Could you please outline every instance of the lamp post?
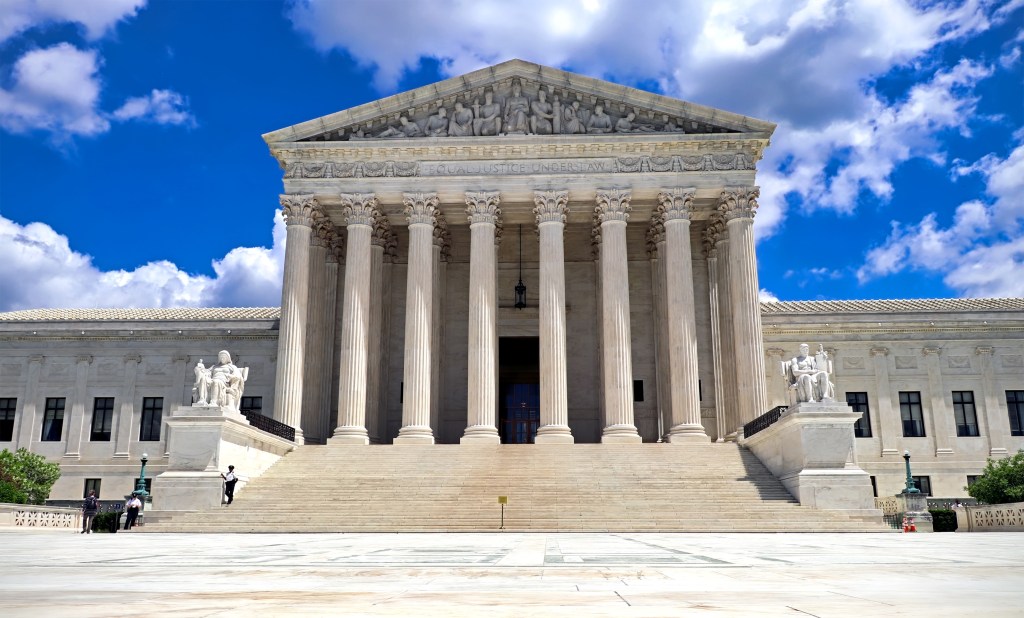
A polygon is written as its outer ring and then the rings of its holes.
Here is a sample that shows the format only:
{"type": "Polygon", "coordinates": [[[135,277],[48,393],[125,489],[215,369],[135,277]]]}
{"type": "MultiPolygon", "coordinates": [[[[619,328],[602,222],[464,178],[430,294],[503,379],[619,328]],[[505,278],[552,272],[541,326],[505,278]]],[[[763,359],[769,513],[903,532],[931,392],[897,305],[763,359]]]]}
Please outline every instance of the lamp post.
{"type": "Polygon", "coordinates": [[[148,495],[145,482],[145,467],[148,460],[148,453],[143,453],[141,460],[141,465],[140,476],[135,491],[139,498],[144,504],[148,495]]]}
{"type": "Polygon", "coordinates": [[[905,450],[903,457],[905,461],[906,475],[906,486],[902,493],[907,494],[919,494],[920,490],[915,486],[911,472],[910,461],[910,454],[909,450],[905,450]]]}

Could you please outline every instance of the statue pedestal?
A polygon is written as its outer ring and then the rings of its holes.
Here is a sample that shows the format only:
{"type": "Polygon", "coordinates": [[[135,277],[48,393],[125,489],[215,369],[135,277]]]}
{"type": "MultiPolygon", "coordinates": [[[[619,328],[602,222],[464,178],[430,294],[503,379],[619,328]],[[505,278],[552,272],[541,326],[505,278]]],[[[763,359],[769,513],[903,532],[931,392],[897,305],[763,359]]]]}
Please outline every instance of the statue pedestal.
{"type": "Polygon", "coordinates": [[[853,425],[861,416],[844,403],[827,401],[811,403],[799,403],[786,410],[777,422],[750,437],[743,437],[740,444],[753,452],[803,506],[838,511],[854,516],[880,519],[883,512],[875,507],[870,478],[856,463],[853,425]]]}
{"type": "Polygon", "coordinates": [[[281,457],[295,447],[294,443],[255,428],[236,410],[209,405],[177,406],[168,420],[168,470],[154,478],[153,485],[153,507],[146,512],[147,522],[152,523],[176,514],[220,507],[223,496],[223,481],[220,474],[233,464],[240,477],[236,490],[236,495],[248,480],[258,476],[281,457]]]}

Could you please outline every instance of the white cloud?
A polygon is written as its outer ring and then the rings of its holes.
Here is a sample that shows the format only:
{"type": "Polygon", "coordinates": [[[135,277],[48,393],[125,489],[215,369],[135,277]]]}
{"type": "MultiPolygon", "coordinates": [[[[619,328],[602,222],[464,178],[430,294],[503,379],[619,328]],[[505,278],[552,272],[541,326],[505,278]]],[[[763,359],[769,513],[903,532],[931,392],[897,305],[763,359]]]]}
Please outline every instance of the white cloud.
{"type": "Polygon", "coordinates": [[[101,85],[97,75],[99,64],[97,53],[92,50],[80,50],[67,43],[61,43],[48,48],[29,51],[15,62],[12,73],[13,86],[10,90],[0,89],[0,126],[15,134],[37,129],[47,131],[56,136],[90,136],[106,132],[110,123],[98,112],[97,107],[101,85]]]}
{"type": "Polygon", "coordinates": [[[74,251],[65,236],[43,223],[32,223],[23,226],[0,216],[0,288],[5,292],[0,298],[0,311],[55,307],[166,307],[189,306],[277,306],[280,302],[280,290],[283,268],[285,229],[282,214],[276,213],[272,248],[255,247],[235,248],[222,259],[213,261],[214,277],[186,273],[167,260],[151,262],[131,270],[101,271],[93,265],[90,257],[74,251]]]}
{"type": "Polygon", "coordinates": [[[771,292],[763,288],[759,290],[758,297],[759,302],[780,302],[777,296],[771,292]]]}
{"type": "Polygon", "coordinates": [[[195,126],[195,119],[188,110],[188,99],[175,91],[155,89],[147,96],[129,98],[122,106],[113,112],[112,117],[120,121],[133,120],[140,120],[152,122],[159,124],[195,126]]]}
{"type": "Polygon", "coordinates": [[[134,16],[145,4],[147,0],[4,0],[3,9],[0,13],[0,42],[33,27],[49,23],[57,23],[70,22],[80,24],[88,38],[94,40],[100,38],[120,21],[134,16]]]}

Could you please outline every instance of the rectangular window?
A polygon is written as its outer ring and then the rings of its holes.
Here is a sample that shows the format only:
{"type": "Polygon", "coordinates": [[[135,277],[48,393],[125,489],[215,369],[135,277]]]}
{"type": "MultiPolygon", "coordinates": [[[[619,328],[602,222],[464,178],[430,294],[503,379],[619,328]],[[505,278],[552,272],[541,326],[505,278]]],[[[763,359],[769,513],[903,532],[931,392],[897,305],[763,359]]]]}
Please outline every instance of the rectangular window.
{"type": "Polygon", "coordinates": [[[139,441],[159,441],[160,437],[163,406],[163,397],[144,397],[141,417],[140,428],[139,441]]]}
{"type": "Polygon", "coordinates": [[[915,486],[924,496],[932,496],[930,481],[930,476],[913,476],[912,478],[915,486]]]}
{"type": "Polygon", "coordinates": [[[89,495],[90,490],[94,490],[98,500],[100,497],[101,479],[95,478],[86,478],[84,482],[83,499],[89,495]]]}
{"type": "Polygon", "coordinates": [[[0,398],[0,442],[8,442],[13,441],[13,432],[17,398],[0,398]]]}
{"type": "Polygon", "coordinates": [[[899,398],[904,437],[925,437],[925,432],[921,402],[920,392],[906,392],[900,391],[899,398]]]}
{"type": "Polygon", "coordinates": [[[249,413],[262,414],[262,397],[258,396],[249,397],[244,395],[241,399],[241,403],[239,408],[241,413],[249,413]]]}
{"type": "Polygon", "coordinates": [[[61,397],[57,398],[46,398],[45,410],[40,441],[53,441],[57,442],[61,441],[65,404],[65,398],[61,397]]]}
{"type": "Polygon", "coordinates": [[[957,429],[957,436],[964,437],[974,437],[979,436],[979,432],[973,393],[973,391],[952,391],[952,397],[957,429]]]}
{"type": "Polygon", "coordinates": [[[846,392],[846,401],[853,411],[861,413],[861,418],[857,420],[854,425],[855,437],[862,438],[868,438],[872,437],[868,400],[867,392],[846,392]]]}
{"type": "Polygon", "coordinates": [[[633,402],[644,402],[644,385],[643,380],[633,380],[633,402]]]}
{"type": "Polygon", "coordinates": [[[1011,435],[1016,436],[1024,436],[1024,390],[1009,390],[1005,392],[1009,416],[1011,435]]]}
{"type": "Polygon", "coordinates": [[[969,487],[975,483],[980,477],[980,475],[967,475],[966,480],[967,478],[967,487],[969,487]]]}
{"type": "Polygon", "coordinates": [[[95,397],[94,402],[90,439],[92,441],[110,441],[114,404],[114,397],[95,397]]]}

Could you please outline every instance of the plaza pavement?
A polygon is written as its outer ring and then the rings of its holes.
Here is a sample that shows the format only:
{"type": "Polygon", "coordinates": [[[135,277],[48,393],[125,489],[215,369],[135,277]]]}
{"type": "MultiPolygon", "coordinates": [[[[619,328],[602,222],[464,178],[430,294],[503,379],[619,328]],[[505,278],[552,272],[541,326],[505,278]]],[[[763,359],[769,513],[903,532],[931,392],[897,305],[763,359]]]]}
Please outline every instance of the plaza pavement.
{"type": "Polygon", "coordinates": [[[82,535],[66,531],[0,530],[0,616],[176,616],[464,616],[507,617],[560,616],[734,616],[855,617],[943,615],[1024,617],[1024,533],[930,534],[628,534],[576,533],[229,535],[119,533],[82,535]]]}

